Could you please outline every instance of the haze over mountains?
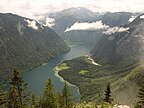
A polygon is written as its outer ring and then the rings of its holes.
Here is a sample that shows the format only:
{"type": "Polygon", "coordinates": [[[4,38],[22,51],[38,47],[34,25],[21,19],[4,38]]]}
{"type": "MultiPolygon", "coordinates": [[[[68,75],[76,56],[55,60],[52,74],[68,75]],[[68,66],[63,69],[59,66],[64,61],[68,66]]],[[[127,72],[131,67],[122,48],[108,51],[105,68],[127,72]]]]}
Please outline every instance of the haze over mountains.
{"type": "MultiPolygon", "coordinates": [[[[54,20],[53,23],[52,29],[56,31],[64,40],[66,40],[71,43],[90,43],[95,44],[96,42],[103,34],[97,27],[104,25],[106,25],[110,27],[117,27],[121,25],[127,24],[129,23],[129,19],[134,16],[135,17],[139,15],[140,13],[122,12],[116,12],[112,13],[108,12],[106,13],[102,13],[94,12],[82,7],[77,7],[79,8],[71,8],[63,10],[64,11],[49,14],[48,17],[49,17],[54,20]],[[101,25],[96,23],[100,23],[98,22],[101,21],[101,25]],[[87,26],[88,26],[91,25],[89,28],[87,26]],[[87,23],[87,25],[86,24],[84,23],[87,23]]],[[[46,24],[46,20],[42,19],[39,21],[46,24]]]]}
{"type": "Polygon", "coordinates": [[[92,45],[91,54],[91,60],[89,60],[88,56],[79,57],[71,60],[65,61],[58,66],[66,66],[60,70],[59,69],[59,74],[66,80],[73,84],[77,85],[79,87],[82,101],[87,101],[96,100],[97,102],[101,101],[104,88],[107,82],[111,83],[112,91],[112,95],[117,102],[133,106],[137,100],[137,96],[138,88],[142,82],[142,77],[144,77],[144,59],[144,14],[139,13],[123,12],[118,12],[110,13],[112,12],[102,13],[92,12],[86,8],[81,7],[77,8],[70,8],[56,13],[44,14],[44,17],[37,20],[30,19],[9,13],[5,14],[0,13],[0,54],[1,52],[0,61],[0,80],[7,78],[11,75],[11,70],[14,68],[18,68],[25,72],[46,62],[46,64],[50,60],[70,50],[66,43],[74,45],[88,45],[92,45]],[[96,62],[101,65],[96,65],[90,61],[94,60],[96,62]]]}

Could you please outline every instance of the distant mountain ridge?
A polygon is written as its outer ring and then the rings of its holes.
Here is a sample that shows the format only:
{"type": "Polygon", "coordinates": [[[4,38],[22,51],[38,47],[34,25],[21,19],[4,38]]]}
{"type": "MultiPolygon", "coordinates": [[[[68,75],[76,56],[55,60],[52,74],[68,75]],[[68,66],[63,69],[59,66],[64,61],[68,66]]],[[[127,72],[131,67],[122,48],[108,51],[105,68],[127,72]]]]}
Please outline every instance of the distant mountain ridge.
{"type": "Polygon", "coordinates": [[[69,51],[69,48],[63,40],[51,29],[40,24],[34,20],[15,15],[9,13],[7,14],[0,14],[0,55],[1,53],[0,60],[0,74],[1,72],[0,80],[9,76],[12,70],[12,69],[17,68],[22,70],[23,71],[27,71],[48,61],[56,56],[65,52],[69,51]]]}
{"type": "Polygon", "coordinates": [[[74,24],[77,22],[81,23],[86,22],[90,23],[94,22],[99,21],[101,20],[103,24],[105,24],[111,27],[124,25],[129,23],[129,18],[130,20],[131,16],[135,16],[139,15],[139,13],[123,12],[118,12],[110,13],[112,12],[103,13],[103,14],[91,11],[89,9],[81,7],[77,7],[79,8],[72,8],[66,9],[62,11],[54,13],[49,14],[49,17],[55,19],[55,25],[51,28],[54,30],[60,35],[63,39],[73,43],[79,43],[77,42],[85,43],[91,43],[95,44],[95,41],[98,41],[99,37],[100,37],[104,34],[99,33],[99,35],[97,35],[98,30],[90,31],[88,31],[88,33],[84,33],[82,32],[87,32],[85,29],[85,31],[77,30],[67,32],[63,32],[68,28],[69,28],[74,24]],[[87,38],[89,38],[89,41],[87,42],[87,38]],[[80,38],[85,38],[81,40],[80,38]],[[94,34],[95,31],[95,36],[94,34]],[[87,35],[88,34],[90,35],[87,35]]]}

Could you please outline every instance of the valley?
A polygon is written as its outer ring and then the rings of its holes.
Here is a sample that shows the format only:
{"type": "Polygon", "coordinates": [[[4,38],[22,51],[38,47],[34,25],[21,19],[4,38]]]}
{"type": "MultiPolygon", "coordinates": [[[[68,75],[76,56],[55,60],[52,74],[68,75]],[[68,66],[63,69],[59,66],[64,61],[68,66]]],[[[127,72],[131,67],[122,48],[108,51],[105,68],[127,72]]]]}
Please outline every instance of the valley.
{"type": "MultiPolygon", "coordinates": [[[[24,80],[29,84],[28,89],[34,93],[38,95],[43,91],[40,91],[44,88],[45,82],[48,78],[51,78],[53,82],[55,89],[60,92],[62,89],[63,84],[64,86],[64,80],[62,79],[58,76],[57,76],[55,71],[54,70],[54,69],[57,65],[65,60],[69,60],[74,58],[77,57],[85,55],[88,55],[90,51],[91,47],[87,45],[72,45],[74,46],[70,46],[71,50],[71,51],[65,54],[63,54],[59,56],[54,59],[50,60],[46,65],[38,67],[30,71],[25,74],[24,75],[24,80]]],[[[79,92],[79,88],[76,86],[69,84],[69,85],[71,88],[73,93],[74,99],[76,102],[80,101],[81,96],[80,96],[79,92]]]]}
{"type": "Polygon", "coordinates": [[[140,85],[143,78],[144,72],[143,74],[144,69],[143,54],[144,54],[143,45],[143,38],[139,36],[143,36],[144,35],[143,30],[144,19],[142,18],[143,14],[142,15],[138,17],[132,22],[127,25],[123,26],[129,28],[129,30],[118,33],[118,32],[112,34],[106,35],[106,34],[101,38],[99,40],[96,44],[91,51],[91,56],[94,61],[101,65],[96,65],[91,62],[90,61],[88,57],[86,56],[79,57],[74,59],[65,61],[58,65],[57,69],[60,76],[61,76],[66,80],[78,86],[80,90],[81,96],[81,100],[84,101],[89,101],[94,100],[98,102],[98,103],[102,100],[104,96],[103,91],[107,83],[111,84],[112,93],[112,97],[113,97],[115,101],[121,104],[126,104],[132,107],[134,106],[136,101],[138,100],[137,96],[139,88],[140,85]],[[62,68],[64,63],[66,68],[62,68]]]}
{"type": "Polygon", "coordinates": [[[29,18],[25,16],[26,13],[22,16],[10,13],[0,13],[0,83],[0,108],[1,105],[7,108],[143,108],[144,98],[143,100],[144,85],[143,87],[144,79],[144,14],[140,11],[136,12],[128,11],[108,12],[110,11],[101,12],[95,11],[95,12],[88,8],[84,7],[72,7],[68,8],[65,8],[56,12],[54,11],[44,13],[34,14],[29,18]],[[126,105],[126,107],[119,107],[119,105],[126,105]],[[30,99],[26,99],[27,96],[30,99]]]}

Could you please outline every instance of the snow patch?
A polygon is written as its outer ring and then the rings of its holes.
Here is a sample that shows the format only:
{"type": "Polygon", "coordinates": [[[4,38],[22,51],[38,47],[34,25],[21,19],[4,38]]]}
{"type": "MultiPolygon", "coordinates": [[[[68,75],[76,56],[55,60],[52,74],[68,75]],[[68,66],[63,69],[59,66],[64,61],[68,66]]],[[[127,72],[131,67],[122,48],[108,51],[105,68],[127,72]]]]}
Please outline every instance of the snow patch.
{"type": "Polygon", "coordinates": [[[36,30],[38,29],[38,26],[36,26],[36,21],[32,20],[33,21],[28,20],[24,20],[29,24],[27,26],[32,28],[36,30]]]}

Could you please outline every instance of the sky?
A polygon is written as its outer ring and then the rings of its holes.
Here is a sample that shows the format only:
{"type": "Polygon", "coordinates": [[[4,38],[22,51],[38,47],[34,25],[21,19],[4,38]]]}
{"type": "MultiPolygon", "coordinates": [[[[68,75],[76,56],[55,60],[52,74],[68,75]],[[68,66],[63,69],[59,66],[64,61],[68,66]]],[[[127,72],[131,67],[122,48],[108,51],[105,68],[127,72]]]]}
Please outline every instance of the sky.
{"type": "Polygon", "coordinates": [[[32,17],[33,15],[42,14],[46,14],[46,13],[62,11],[64,9],[72,7],[85,7],[95,12],[108,12],[106,11],[115,12],[121,11],[138,12],[144,12],[144,0],[0,0],[0,12],[3,13],[12,13],[27,17],[32,17]]]}

